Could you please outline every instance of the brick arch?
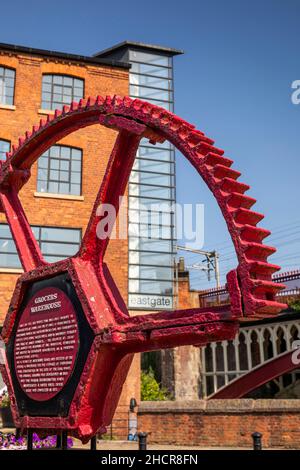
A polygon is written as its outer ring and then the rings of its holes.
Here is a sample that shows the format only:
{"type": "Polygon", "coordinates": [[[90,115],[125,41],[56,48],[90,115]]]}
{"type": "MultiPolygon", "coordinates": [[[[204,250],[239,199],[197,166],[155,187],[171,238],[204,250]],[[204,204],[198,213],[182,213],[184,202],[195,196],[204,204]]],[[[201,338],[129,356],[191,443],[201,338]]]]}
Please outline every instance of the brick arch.
{"type": "MultiPolygon", "coordinates": [[[[224,151],[214,146],[214,141],[207,137],[203,132],[196,130],[194,126],[162,108],[140,100],[133,100],[128,97],[109,96],[103,97],[99,96],[95,99],[91,98],[64,107],[62,111],[56,111],[45,120],[41,120],[39,126],[34,126],[31,132],[26,132],[24,137],[19,138],[18,145],[14,145],[5,162],[0,162],[0,194],[13,183],[18,191],[26,182],[30,176],[30,168],[43,152],[62,138],[78,129],[97,123],[117,130],[126,129],[129,121],[132,132],[134,120],[138,134],[140,125],[144,126],[142,137],[146,137],[152,142],[158,142],[165,139],[171,142],[185,156],[198,172],[213,194],[222,212],[234,245],[238,261],[238,267],[227,275],[232,311],[241,318],[250,316],[263,317],[279,312],[285,305],[275,301],[276,292],[284,286],[272,281],[272,274],[281,268],[268,262],[267,258],[277,250],[264,244],[263,239],[269,235],[269,231],[256,225],[265,217],[251,209],[256,200],[245,194],[250,187],[239,181],[240,173],[232,168],[233,161],[224,156],[224,151]]],[[[121,165],[125,169],[126,161],[122,161],[121,165]]]]}

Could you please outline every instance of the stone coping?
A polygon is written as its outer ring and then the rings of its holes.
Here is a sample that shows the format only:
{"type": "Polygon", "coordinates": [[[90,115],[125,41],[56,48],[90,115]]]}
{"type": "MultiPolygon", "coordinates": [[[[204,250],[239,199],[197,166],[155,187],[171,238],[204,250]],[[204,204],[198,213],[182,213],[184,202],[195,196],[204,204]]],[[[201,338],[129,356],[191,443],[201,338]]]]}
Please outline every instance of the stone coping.
{"type": "Polygon", "coordinates": [[[225,414],[229,413],[233,414],[250,413],[276,413],[289,412],[300,413],[300,399],[222,399],[216,399],[212,400],[184,401],[160,401],[162,402],[149,401],[141,402],[138,409],[138,414],[186,413],[225,414]]]}

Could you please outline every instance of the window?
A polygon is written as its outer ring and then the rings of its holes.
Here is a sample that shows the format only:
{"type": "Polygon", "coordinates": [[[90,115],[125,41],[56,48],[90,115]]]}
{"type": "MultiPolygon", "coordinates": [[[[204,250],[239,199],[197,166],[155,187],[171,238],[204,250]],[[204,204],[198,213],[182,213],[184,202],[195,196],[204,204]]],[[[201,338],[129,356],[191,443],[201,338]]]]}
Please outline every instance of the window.
{"type": "MultiPolygon", "coordinates": [[[[128,305],[132,308],[152,309],[172,308],[173,302],[173,287],[175,238],[173,205],[175,201],[175,155],[174,148],[169,142],[161,143],[155,146],[151,145],[148,140],[142,139],[129,181],[129,290],[128,305]]],[[[173,59],[163,54],[156,54],[145,51],[138,51],[130,50],[129,55],[129,60],[132,66],[130,72],[130,97],[138,97],[172,111],[173,107],[173,59]]]]}
{"type": "Polygon", "coordinates": [[[44,74],[42,81],[42,108],[51,110],[60,109],[65,105],[69,105],[73,101],[79,102],[78,101],[83,98],[84,92],[84,80],[68,76],[48,74],[44,74]]]}
{"type": "Polygon", "coordinates": [[[10,141],[0,139],[0,160],[6,160],[6,153],[9,152],[10,152],[10,141]]]}
{"type": "MultiPolygon", "coordinates": [[[[58,228],[54,227],[48,227],[32,226],[32,230],[38,242],[46,261],[51,262],[55,262],[74,255],[78,251],[81,239],[81,229],[58,228]]],[[[14,241],[9,226],[6,224],[0,224],[0,267],[5,268],[20,268],[21,266],[14,241]]]]}
{"type": "Polygon", "coordinates": [[[72,195],[81,195],[81,181],[82,159],[82,150],[67,146],[55,145],[46,151],[38,160],[38,169],[37,190],[41,192],[72,195]]]}
{"type": "Polygon", "coordinates": [[[55,262],[66,258],[75,255],[79,248],[81,237],[81,229],[58,228],[54,227],[43,227],[33,226],[32,230],[38,242],[46,261],[51,262],[55,262]]]}
{"type": "Polygon", "coordinates": [[[15,70],[9,68],[3,67],[0,66],[0,103],[3,104],[9,105],[13,105],[14,101],[14,97],[15,75],[15,70]]]}

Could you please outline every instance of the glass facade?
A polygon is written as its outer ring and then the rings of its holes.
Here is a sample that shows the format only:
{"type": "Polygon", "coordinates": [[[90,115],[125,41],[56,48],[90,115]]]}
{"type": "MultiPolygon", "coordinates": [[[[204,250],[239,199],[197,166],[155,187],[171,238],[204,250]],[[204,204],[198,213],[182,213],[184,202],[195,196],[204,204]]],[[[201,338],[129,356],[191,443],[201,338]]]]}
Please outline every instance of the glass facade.
{"type": "Polygon", "coordinates": [[[14,99],[15,77],[15,70],[10,68],[2,67],[0,65],[0,103],[2,104],[9,105],[13,105],[14,103],[14,99]]]}
{"type": "MultiPolygon", "coordinates": [[[[78,251],[81,239],[81,229],[75,229],[51,227],[32,226],[32,230],[38,242],[46,261],[51,262],[55,262],[74,255],[78,251]]],[[[21,268],[21,264],[19,259],[14,241],[8,224],[0,224],[0,267],[5,268],[21,268]]]]}
{"type": "Polygon", "coordinates": [[[80,149],[67,146],[54,145],[41,156],[38,161],[38,169],[37,190],[41,192],[71,195],[81,195],[82,163],[82,150],[80,149]]]}
{"type": "Polygon", "coordinates": [[[6,160],[6,153],[10,152],[10,149],[11,145],[10,141],[0,139],[0,160],[2,160],[2,161],[6,160]]]}
{"type": "MultiPolygon", "coordinates": [[[[173,146],[167,142],[160,144],[152,145],[145,138],[140,145],[130,178],[129,185],[129,283],[128,304],[129,308],[148,310],[173,309],[174,260],[175,252],[174,228],[175,220],[173,209],[173,205],[175,201],[175,156],[173,146]]],[[[132,65],[130,73],[130,97],[145,100],[173,112],[173,58],[165,55],[135,50],[129,50],[129,61],[132,65]]]]}
{"type": "Polygon", "coordinates": [[[73,101],[77,102],[84,97],[84,80],[70,76],[49,74],[44,74],[42,81],[42,103],[41,105],[43,109],[55,110],[56,109],[62,109],[64,105],[69,105],[73,101]]]}

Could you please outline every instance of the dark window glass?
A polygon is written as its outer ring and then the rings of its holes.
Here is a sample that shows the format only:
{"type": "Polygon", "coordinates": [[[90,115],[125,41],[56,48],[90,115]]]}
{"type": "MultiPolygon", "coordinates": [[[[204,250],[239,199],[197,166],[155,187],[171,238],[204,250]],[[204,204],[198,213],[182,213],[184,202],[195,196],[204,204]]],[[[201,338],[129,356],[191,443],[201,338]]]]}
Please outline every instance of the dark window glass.
{"type": "Polygon", "coordinates": [[[14,103],[14,98],[15,76],[15,70],[8,68],[0,66],[0,103],[2,104],[13,105],[14,103]]]}
{"type": "Polygon", "coordinates": [[[71,147],[56,145],[46,151],[38,160],[38,167],[37,190],[41,192],[62,194],[75,195],[81,195],[81,182],[82,160],[82,150],[71,147]]]}
{"type": "MultiPolygon", "coordinates": [[[[75,255],[79,248],[81,237],[81,229],[56,228],[33,226],[32,230],[38,242],[46,261],[53,262],[61,260],[67,257],[75,255]]],[[[17,252],[16,247],[11,234],[9,226],[6,224],[0,224],[0,266],[3,268],[21,268],[21,264],[17,252]]]]}
{"type": "Polygon", "coordinates": [[[65,105],[69,105],[73,101],[77,102],[84,97],[84,80],[72,77],[59,75],[45,74],[47,75],[43,75],[42,86],[42,105],[41,105],[43,109],[52,109],[50,110],[61,109],[65,105]]]}
{"type": "Polygon", "coordinates": [[[0,160],[6,160],[6,153],[11,151],[10,150],[11,143],[8,141],[0,139],[0,160]]]}

